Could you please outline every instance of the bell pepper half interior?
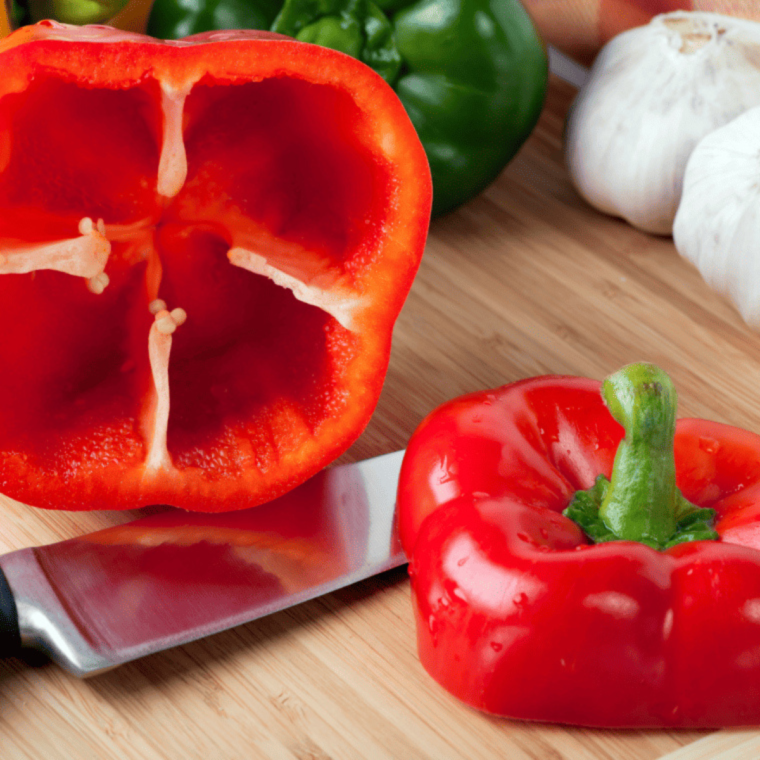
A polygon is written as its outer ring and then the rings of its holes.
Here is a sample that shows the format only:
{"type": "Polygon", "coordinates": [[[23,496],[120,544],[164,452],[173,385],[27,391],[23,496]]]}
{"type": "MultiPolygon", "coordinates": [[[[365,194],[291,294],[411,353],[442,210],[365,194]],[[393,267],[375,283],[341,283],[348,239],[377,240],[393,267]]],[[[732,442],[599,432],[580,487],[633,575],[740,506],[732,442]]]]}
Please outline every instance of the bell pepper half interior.
{"type": "Polygon", "coordinates": [[[223,82],[208,74],[184,90],[176,90],[147,75],[129,86],[97,87],[49,72],[22,91],[3,96],[0,112],[0,250],[0,358],[0,450],[63,480],[74,472],[149,462],[179,469],[201,468],[206,481],[233,477],[251,468],[263,471],[351,403],[347,374],[362,345],[354,320],[366,289],[358,275],[369,264],[383,228],[394,173],[363,138],[365,116],[342,89],[282,75],[249,82],[223,82]]]}

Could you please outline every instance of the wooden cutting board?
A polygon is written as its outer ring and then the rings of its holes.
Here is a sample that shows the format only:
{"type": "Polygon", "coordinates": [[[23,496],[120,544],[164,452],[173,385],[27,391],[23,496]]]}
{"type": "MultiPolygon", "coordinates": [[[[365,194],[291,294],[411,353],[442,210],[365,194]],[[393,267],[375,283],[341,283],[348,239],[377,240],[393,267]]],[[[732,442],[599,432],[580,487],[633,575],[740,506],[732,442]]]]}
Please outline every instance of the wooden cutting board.
{"type": "MultiPolygon", "coordinates": [[[[351,760],[362,758],[397,760],[508,758],[512,760],[723,760],[760,757],[760,731],[602,731],[515,722],[484,716],[459,704],[427,676],[417,661],[408,580],[403,568],[321,599],[191,645],[156,655],[82,682],[36,656],[0,663],[0,758],[246,759],[351,760]]],[[[679,258],[670,239],[649,236],[589,208],[573,191],[563,166],[561,136],[564,116],[575,92],[569,84],[553,79],[544,115],[530,141],[494,185],[463,209],[433,223],[424,262],[396,329],[392,361],[381,403],[367,431],[341,461],[351,461],[402,448],[422,416],[450,397],[538,374],[557,372],[601,378],[632,360],[654,361],[670,373],[680,391],[680,415],[711,418],[760,432],[760,336],[747,329],[731,306],[708,290],[695,269],[679,258]]],[[[136,517],[135,513],[64,514],[38,511],[0,497],[0,552],[63,539],[136,517]]]]}

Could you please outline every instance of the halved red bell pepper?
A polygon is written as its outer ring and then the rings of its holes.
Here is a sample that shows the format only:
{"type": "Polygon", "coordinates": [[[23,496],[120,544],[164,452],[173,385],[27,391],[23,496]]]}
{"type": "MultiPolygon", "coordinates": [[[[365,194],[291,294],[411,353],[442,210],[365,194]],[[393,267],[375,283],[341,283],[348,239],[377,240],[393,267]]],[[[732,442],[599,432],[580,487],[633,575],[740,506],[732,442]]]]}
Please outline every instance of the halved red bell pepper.
{"type": "Polygon", "coordinates": [[[604,381],[555,376],[535,378],[453,400],[433,412],[412,436],[402,468],[398,493],[401,540],[409,557],[420,658],[427,671],[451,693],[476,708],[513,718],[607,727],[658,726],[707,727],[760,724],[760,436],[718,423],[694,419],[675,420],[675,393],[666,375],[650,365],[631,365],[604,381]]]}
{"type": "Polygon", "coordinates": [[[343,452],[362,431],[377,403],[389,358],[392,329],[420,262],[429,223],[432,181],[424,151],[398,98],[376,73],[347,55],[263,32],[215,32],[172,43],[98,26],[79,27],[43,22],[19,30],[0,43],[0,470],[0,491],[26,503],[49,508],[116,509],[161,502],[199,511],[237,510],[269,500],[303,481],[343,452]]]}

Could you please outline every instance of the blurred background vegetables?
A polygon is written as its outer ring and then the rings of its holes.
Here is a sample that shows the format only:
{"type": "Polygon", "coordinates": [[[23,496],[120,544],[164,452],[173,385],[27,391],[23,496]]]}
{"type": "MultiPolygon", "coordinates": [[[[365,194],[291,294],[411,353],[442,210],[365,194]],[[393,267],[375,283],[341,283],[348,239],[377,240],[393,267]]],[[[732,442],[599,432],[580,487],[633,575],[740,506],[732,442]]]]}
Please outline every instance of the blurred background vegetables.
{"type": "Polygon", "coordinates": [[[19,27],[46,18],[72,24],[105,23],[116,28],[128,31],[145,32],[153,0],[0,0],[0,39],[19,27]]]}
{"type": "Polygon", "coordinates": [[[504,0],[498,3],[481,0],[233,0],[154,0],[129,0],[4,0],[0,5],[0,37],[17,27],[48,16],[67,23],[100,23],[170,39],[216,29],[269,29],[346,52],[370,65],[396,89],[422,139],[431,164],[435,190],[433,214],[446,213],[478,194],[501,172],[532,130],[542,105],[546,86],[546,58],[541,40],[583,63],[591,63],[605,43],[625,30],[647,23],[656,14],[679,10],[717,11],[739,17],[760,20],[760,5],[753,0],[737,0],[728,5],[722,0],[521,0],[504,0]]]}
{"type": "Polygon", "coordinates": [[[36,22],[43,19],[56,19],[72,24],[82,25],[102,22],[116,15],[122,8],[128,0],[28,0],[27,7],[30,22],[36,22]]]}

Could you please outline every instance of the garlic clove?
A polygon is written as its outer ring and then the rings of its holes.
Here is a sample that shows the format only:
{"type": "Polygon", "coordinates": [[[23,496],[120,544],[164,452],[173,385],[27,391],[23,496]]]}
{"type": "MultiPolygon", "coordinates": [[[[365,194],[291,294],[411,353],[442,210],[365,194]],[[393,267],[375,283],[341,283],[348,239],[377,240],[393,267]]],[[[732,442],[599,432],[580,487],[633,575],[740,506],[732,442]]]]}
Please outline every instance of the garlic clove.
{"type": "Polygon", "coordinates": [[[568,115],[565,138],[566,161],[571,179],[580,195],[596,208],[611,215],[618,216],[644,231],[670,235],[680,198],[684,171],[689,155],[700,139],[760,102],[760,23],[709,13],[684,11],[658,15],[648,25],[631,29],[612,39],[600,52],[568,115]]]}
{"type": "Polygon", "coordinates": [[[684,177],[682,197],[673,228],[674,243],[680,254],[696,266],[709,286],[726,296],[733,302],[746,322],[754,327],[760,327],[760,106],[744,113],[728,124],[710,133],[695,147],[688,161],[684,177]]]}

